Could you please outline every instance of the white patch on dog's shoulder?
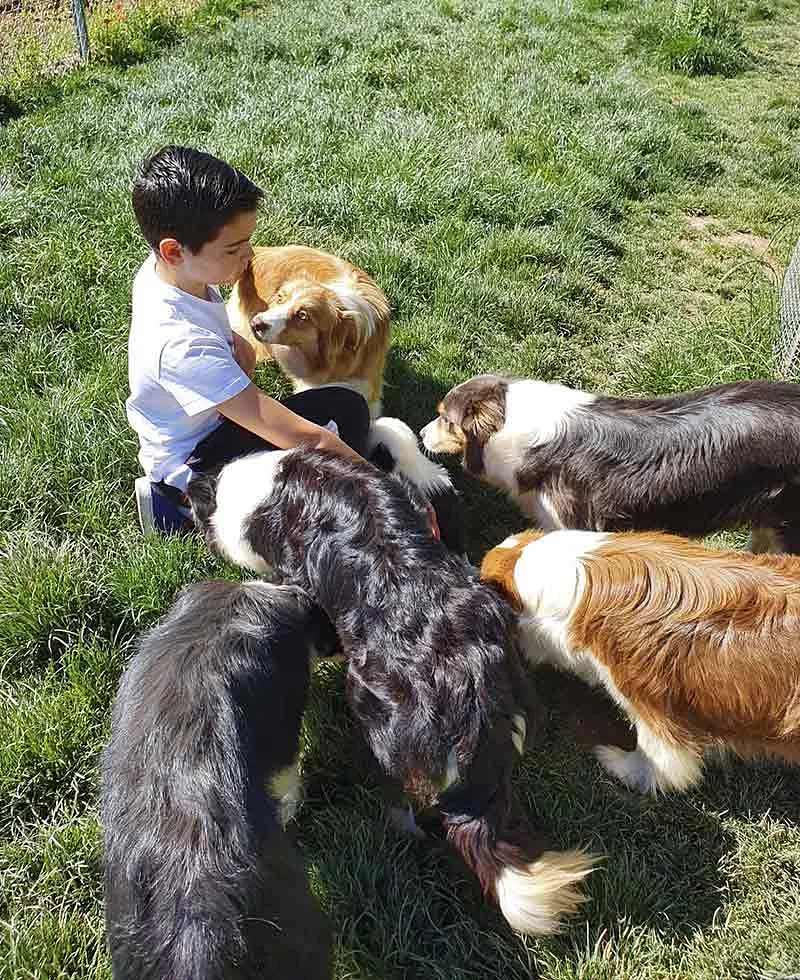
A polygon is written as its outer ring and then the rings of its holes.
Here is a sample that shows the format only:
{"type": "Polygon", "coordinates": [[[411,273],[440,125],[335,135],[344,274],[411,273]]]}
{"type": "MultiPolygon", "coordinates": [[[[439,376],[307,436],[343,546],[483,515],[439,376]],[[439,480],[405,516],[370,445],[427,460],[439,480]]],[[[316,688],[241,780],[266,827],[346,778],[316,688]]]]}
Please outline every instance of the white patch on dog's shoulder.
{"type": "Polygon", "coordinates": [[[528,434],[530,445],[551,440],[566,422],[571,412],[596,400],[598,395],[570,388],[563,385],[533,380],[519,380],[511,383],[507,389],[506,398],[504,430],[528,434]]]}
{"type": "Polygon", "coordinates": [[[254,511],[271,493],[278,468],[289,450],[278,450],[254,453],[228,463],[220,472],[216,493],[216,509],[211,519],[216,541],[227,557],[237,564],[259,573],[269,573],[270,567],[266,561],[253,550],[245,536],[245,524],[254,511]]]}
{"type": "Polygon", "coordinates": [[[519,537],[512,535],[503,541],[499,543],[496,547],[500,549],[512,549],[517,546],[519,542],[519,537]]]}
{"type": "Polygon", "coordinates": [[[598,683],[594,666],[594,658],[568,648],[567,633],[571,618],[581,600],[585,583],[585,574],[581,559],[596,550],[607,538],[605,533],[573,530],[552,531],[524,547],[514,569],[514,580],[523,608],[520,620],[520,641],[526,657],[531,664],[551,663],[576,673],[589,683],[598,683]]]}
{"type": "MultiPolygon", "coordinates": [[[[529,448],[550,441],[568,423],[570,415],[579,408],[596,400],[595,394],[574,390],[562,385],[532,380],[521,380],[510,383],[506,393],[504,426],[486,442],[483,455],[485,478],[491,483],[518,496],[516,474],[529,448]]],[[[547,512],[547,505],[536,501],[523,501],[524,509],[547,529],[554,524],[547,512]],[[545,519],[540,521],[541,510],[545,519]]],[[[554,526],[559,526],[557,519],[554,526]]]]}
{"type": "Polygon", "coordinates": [[[607,534],[600,532],[573,530],[560,530],[545,534],[525,546],[515,566],[514,573],[515,583],[527,614],[558,617],[567,621],[581,600],[585,581],[582,558],[596,551],[608,538],[607,534]]]}
{"type": "Polygon", "coordinates": [[[372,422],[367,439],[367,450],[369,455],[378,445],[384,445],[395,461],[397,471],[406,477],[426,495],[435,490],[452,490],[452,483],[446,469],[428,458],[421,451],[416,437],[408,425],[398,418],[382,417],[372,422]]]}
{"type": "Polygon", "coordinates": [[[338,280],[324,285],[337,294],[347,310],[354,312],[359,315],[358,322],[363,325],[361,342],[365,342],[375,333],[375,312],[371,304],[361,296],[355,287],[353,282],[345,280],[338,280]]]}

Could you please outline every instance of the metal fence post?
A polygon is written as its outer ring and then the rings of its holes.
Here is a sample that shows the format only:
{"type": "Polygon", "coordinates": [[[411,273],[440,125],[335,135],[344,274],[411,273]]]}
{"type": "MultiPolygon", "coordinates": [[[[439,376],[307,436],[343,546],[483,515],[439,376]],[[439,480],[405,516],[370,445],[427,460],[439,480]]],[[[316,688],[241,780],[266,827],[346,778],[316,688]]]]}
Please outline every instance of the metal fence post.
{"type": "Polygon", "coordinates": [[[79,53],[81,60],[86,61],[89,56],[89,39],[85,4],[84,0],[71,0],[71,5],[73,21],[75,29],[79,53]]]}

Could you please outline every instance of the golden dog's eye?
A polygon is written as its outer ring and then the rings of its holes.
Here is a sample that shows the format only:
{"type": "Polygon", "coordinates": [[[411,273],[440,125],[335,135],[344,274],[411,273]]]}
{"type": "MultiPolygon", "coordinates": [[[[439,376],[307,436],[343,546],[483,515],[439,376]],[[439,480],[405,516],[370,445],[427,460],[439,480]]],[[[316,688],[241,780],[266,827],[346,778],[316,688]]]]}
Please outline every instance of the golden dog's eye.
{"type": "Polygon", "coordinates": [[[297,319],[304,321],[308,320],[309,316],[307,312],[301,309],[296,314],[297,319]]]}

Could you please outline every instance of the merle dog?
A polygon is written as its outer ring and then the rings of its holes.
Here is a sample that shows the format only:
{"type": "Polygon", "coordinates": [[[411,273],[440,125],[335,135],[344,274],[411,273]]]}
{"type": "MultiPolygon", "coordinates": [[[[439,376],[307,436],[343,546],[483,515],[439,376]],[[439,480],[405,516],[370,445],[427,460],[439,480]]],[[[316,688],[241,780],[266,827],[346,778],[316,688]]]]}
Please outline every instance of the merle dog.
{"type": "Polygon", "coordinates": [[[436,812],[447,837],[515,928],[528,933],[552,932],[582,901],[578,885],[592,865],[583,851],[553,852],[530,827],[509,782],[517,751],[522,752],[527,722],[533,728],[538,705],[529,689],[517,646],[516,621],[512,608],[430,533],[426,501],[414,487],[363,462],[353,462],[324,452],[301,449],[253,454],[226,465],[217,477],[195,479],[188,487],[196,518],[211,545],[241,565],[260,572],[275,570],[282,579],[308,591],[334,623],[348,659],[347,699],[383,772],[402,786],[417,811],[436,812]]]}

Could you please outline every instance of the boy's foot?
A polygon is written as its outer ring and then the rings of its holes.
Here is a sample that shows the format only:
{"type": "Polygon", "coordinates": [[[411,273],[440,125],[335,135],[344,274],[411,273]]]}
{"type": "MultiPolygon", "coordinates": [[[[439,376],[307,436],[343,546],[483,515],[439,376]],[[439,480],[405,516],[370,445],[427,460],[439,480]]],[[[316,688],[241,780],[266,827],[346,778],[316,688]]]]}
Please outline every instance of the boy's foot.
{"type": "Polygon", "coordinates": [[[190,509],[180,506],[154,484],[144,475],[135,481],[135,494],[140,525],[144,534],[157,533],[167,536],[185,532],[194,527],[190,509]]]}

